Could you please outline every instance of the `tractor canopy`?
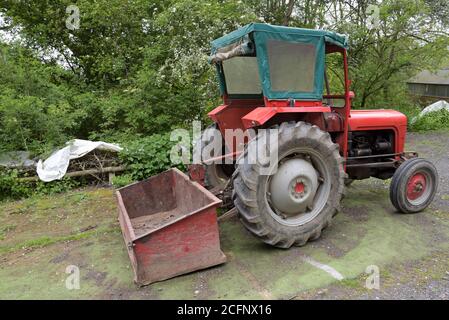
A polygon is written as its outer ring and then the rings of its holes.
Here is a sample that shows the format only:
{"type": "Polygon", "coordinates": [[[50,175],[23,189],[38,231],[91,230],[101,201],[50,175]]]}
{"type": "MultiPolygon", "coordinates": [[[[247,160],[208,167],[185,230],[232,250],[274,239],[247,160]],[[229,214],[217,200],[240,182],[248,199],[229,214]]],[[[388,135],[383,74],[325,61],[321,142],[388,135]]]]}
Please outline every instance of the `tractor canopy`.
{"type": "Polygon", "coordinates": [[[325,62],[325,46],[330,44],[348,50],[348,40],[347,36],[328,31],[287,27],[256,23],[251,23],[213,41],[210,61],[216,65],[219,77],[221,93],[242,98],[247,97],[264,96],[270,99],[322,100],[325,62]]]}

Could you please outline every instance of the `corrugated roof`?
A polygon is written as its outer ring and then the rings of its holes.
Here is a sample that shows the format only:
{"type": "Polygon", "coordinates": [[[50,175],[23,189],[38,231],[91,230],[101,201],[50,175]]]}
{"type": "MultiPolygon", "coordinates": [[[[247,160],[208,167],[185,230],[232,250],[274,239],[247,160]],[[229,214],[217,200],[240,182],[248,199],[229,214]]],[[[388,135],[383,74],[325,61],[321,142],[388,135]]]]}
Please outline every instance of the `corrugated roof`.
{"type": "Polygon", "coordinates": [[[449,85],[449,67],[442,69],[435,72],[427,71],[429,70],[424,70],[414,77],[411,78],[406,82],[409,83],[432,84],[449,85]]]}

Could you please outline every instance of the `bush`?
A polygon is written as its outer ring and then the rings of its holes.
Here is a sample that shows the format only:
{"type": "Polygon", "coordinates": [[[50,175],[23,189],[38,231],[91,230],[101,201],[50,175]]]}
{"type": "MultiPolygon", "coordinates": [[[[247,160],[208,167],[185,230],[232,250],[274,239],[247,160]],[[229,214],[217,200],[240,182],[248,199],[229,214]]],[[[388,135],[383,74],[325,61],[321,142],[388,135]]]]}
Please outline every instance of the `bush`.
{"type": "Polygon", "coordinates": [[[134,180],[131,174],[123,174],[125,175],[115,176],[112,180],[112,185],[117,188],[120,188],[128,185],[134,182],[134,180]]]}
{"type": "Polygon", "coordinates": [[[0,152],[5,151],[26,150],[31,152],[36,155],[49,150],[55,146],[60,145],[67,141],[67,137],[64,133],[64,122],[65,118],[57,114],[55,115],[47,108],[42,100],[36,97],[32,97],[28,96],[17,99],[0,95],[0,138],[2,142],[0,148],[0,152]]]}
{"type": "Polygon", "coordinates": [[[414,131],[423,131],[436,130],[449,129],[449,111],[445,109],[429,113],[421,117],[417,117],[411,122],[410,129],[414,131]]]}
{"type": "Polygon", "coordinates": [[[19,199],[29,197],[33,195],[45,195],[59,193],[73,189],[82,185],[83,181],[65,177],[63,179],[50,182],[34,181],[24,181],[19,179],[19,174],[18,170],[15,169],[11,170],[0,170],[0,201],[10,199],[19,199]]]}
{"type": "Polygon", "coordinates": [[[0,170],[0,200],[4,200],[10,198],[16,199],[30,196],[32,194],[32,190],[28,184],[19,182],[18,177],[18,170],[0,170]]]}
{"type": "MultiPolygon", "coordinates": [[[[151,136],[136,139],[121,144],[125,149],[119,154],[122,161],[127,167],[128,174],[129,174],[133,181],[142,180],[166,170],[167,170],[174,166],[170,159],[170,151],[177,142],[170,141],[170,134],[155,134],[151,136]]],[[[183,164],[175,166],[181,170],[186,170],[185,166],[183,164]]]]}
{"type": "MultiPolygon", "coordinates": [[[[133,139],[122,137],[123,140],[117,142],[125,149],[118,154],[121,161],[127,168],[125,174],[114,177],[112,184],[117,188],[125,186],[135,181],[143,180],[173,167],[176,167],[181,170],[186,170],[186,166],[182,164],[174,165],[170,158],[170,152],[177,142],[175,141],[170,141],[170,134],[156,134],[146,137],[138,137],[133,139]]],[[[35,182],[31,182],[20,180],[21,174],[16,170],[0,170],[0,200],[25,198],[34,195],[53,194],[67,191],[87,184],[86,178],[73,178],[65,177],[61,180],[46,182],[39,181],[35,182]]]]}
{"type": "Polygon", "coordinates": [[[44,195],[66,192],[86,184],[87,183],[82,176],[80,180],[68,177],[64,177],[60,180],[56,180],[51,182],[47,182],[39,181],[34,184],[34,194],[40,194],[38,195],[46,194],[44,195]]]}

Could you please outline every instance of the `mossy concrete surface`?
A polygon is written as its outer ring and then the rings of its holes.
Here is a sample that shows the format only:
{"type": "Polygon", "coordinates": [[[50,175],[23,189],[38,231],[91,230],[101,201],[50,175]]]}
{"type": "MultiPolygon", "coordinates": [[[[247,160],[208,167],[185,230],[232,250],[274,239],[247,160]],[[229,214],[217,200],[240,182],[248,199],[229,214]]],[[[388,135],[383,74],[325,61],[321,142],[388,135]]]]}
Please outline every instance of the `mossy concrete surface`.
{"type": "MultiPolygon", "coordinates": [[[[426,263],[435,257],[449,251],[449,202],[445,196],[449,194],[444,188],[438,194],[438,201],[421,214],[407,215],[396,213],[389,202],[388,181],[370,180],[353,182],[342,204],[342,211],[334,218],[332,226],[324,231],[321,238],[302,247],[282,250],[266,246],[247,232],[237,219],[232,219],[220,224],[221,243],[228,260],[226,264],[139,288],[133,284],[133,274],[117,220],[116,203],[112,189],[85,189],[54,196],[33,198],[21,201],[0,203],[0,299],[142,299],[275,299],[316,298],[315,293],[334,288],[346,293],[340,297],[362,295],[369,291],[364,286],[367,266],[378,266],[383,284],[400,282],[408,277],[407,273],[396,271],[421,265],[413,274],[426,270],[426,263]],[[80,271],[80,289],[66,289],[66,281],[70,274],[66,273],[68,266],[77,266],[80,271]],[[346,279],[339,281],[321,269],[309,263],[310,258],[339,272],[346,279]]],[[[448,255],[441,257],[437,274],[424,275],[438,279],[447,266],[448,255]]]]}

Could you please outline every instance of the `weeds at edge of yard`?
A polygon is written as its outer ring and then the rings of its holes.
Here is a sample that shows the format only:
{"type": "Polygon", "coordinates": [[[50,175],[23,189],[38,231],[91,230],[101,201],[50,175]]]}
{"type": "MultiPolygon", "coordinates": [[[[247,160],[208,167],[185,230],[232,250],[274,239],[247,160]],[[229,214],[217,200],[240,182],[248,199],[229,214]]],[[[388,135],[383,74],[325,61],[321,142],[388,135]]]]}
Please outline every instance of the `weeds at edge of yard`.
{"type": "Polygon", "coordinates": [[[12,225],[7,225],[3,227],[0,228],[0,241],[5,239],[4,238],[6,237],[7,233],[16,229],[17,225],[11,224],[12,225]]]}
{"type": "Polygon", "coordinates": [[[354,289],[363,289],[362,278],[361,280],[358,276],[357,278],[347,278],[342,280],[337,284],[340,284],[342,286],[354,289]]]}

